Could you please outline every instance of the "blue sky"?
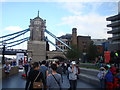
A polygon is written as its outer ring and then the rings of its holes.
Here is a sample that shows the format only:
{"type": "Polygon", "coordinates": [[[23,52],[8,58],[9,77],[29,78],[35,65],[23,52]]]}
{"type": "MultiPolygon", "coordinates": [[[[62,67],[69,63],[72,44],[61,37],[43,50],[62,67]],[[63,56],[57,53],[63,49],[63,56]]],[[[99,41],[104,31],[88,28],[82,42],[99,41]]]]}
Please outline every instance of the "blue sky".
{"type": "MultiPolygon", "coordinates": [[[[107,34],[107,30],[108,32],[106,25],[111,22],[107,22],[106,20],[106,17],[112,16],[118,13],[118,3],[116,2],[7,2],[7,0],[5,2],[1,2],[0,5],[1,15],[0,15],[2,26],[0,26],[0,36],[7,35],[7,34],[15,32],[29,28],[30,23],[30,19],[34,19],[37,15],[39,9],[40,15],[39,15],[42,19],[46,19],[46,25],[48,30],[53,33],[57,36],[60,36],[67,33],[71,33],[72,28],[76,27],[78,32],[78,35],[88,36],[88,35],[95,39],[101,39],[105,38],[107,39],[110,35],[107,34]]],[[[25,42],[24,44],[14,47],[15,48],[27,48],[27,44],[25,42]]],[[[30,35],[29,34],[29,33],[19,37],[22,38],[30,35]]],[[[53,38],[49,37],[53,42],[55,42],[53,38]]],[[[54,49],[52,45],[50,50],[54,49]]],[[[114,0],[117,1],[119,0],[114,0]]],[[[112,28],[107,28],[110,29],[112,28]]]]}

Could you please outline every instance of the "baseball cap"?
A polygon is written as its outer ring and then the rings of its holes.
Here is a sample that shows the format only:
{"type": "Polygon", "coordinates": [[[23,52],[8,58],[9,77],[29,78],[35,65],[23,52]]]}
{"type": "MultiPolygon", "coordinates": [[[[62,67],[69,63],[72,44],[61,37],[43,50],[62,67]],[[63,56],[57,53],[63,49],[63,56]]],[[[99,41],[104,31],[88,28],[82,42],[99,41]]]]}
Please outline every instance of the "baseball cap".
{"type": "Polygon", "coordinates": [[[72,61],[71,64],[76,64],[76,62],[74,61],[72,61]]]}

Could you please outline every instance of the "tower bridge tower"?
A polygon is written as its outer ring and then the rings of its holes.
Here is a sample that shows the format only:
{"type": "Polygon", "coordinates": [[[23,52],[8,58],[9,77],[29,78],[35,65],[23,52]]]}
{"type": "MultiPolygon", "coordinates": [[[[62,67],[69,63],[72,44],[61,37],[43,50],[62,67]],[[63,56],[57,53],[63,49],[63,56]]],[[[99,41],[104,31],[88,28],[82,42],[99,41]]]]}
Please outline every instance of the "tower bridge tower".
{"type": "Polygon", "coordinates": [[[46,41],[44,41],[44,36],[45,38],[44,33],[44,31],[46,27],[46,20],[43,20],[43,19],[39,17],[39,10],[38,12],[38,16],[33,19],[30,19],[30,23],[29,27],[30,31],[30,38],[28,42],[28,48],[27,46],[28,52],[28,58],[32,58],[32,61],[41,61],[46,59],[46,41]]]}

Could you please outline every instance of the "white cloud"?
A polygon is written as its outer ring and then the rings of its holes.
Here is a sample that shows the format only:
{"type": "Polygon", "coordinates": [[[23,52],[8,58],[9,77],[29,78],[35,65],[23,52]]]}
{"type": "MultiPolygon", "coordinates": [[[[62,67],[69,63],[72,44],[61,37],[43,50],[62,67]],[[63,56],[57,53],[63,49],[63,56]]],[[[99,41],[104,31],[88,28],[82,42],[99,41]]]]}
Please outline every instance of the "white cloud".
{"type": "Polygon", "coordinates": [[[24,30],[18,26],[8,26],[10,27],[6,27],[5,30],[17,32],[16,31],[24,30]]]}
{"type": "Polygon", "coordinates": [[[0,2],[118,2],[120,0],[0,0],[0,2]]]}
{"type": "Polygon", "coordinates": [[[70,3],[72,2],[67,2],[63,4],[64,9],[65,8],[70,12],[76,15],[80,15],[82,13],[80,11],[82,10],[84,6],[83,5],[83,4],[75,2],[70,3]]]}
{"type": "Polygon", "coordinates": [[[79,16],[81,15],[77,16],[71,16],[63,17],[62,19],[62,23],[58,24],[61,25],[69,25],[72,29],[72,27],[76,27],[78,30],[78,35],[86,35],[84,36],[88,35],[92,37],[90,38],[105,38],[109,37],[107,35],[107,30],[105,29],[107,24],[106,17],[107,16],[101,16],[97,14],[93,13],[86,15],[81,16],[83,15],[79,16]]]}
{"type": "Polygon", "coordinates": [[[65,3],[64,2],[63,7],[67,9],[67,11],[71,12],[73,15],[66,16],[61,18],[62,22],[56,25],[63,27],[62,26],[62,25],[66,26],[70,26],[71,28],[76,27],[78,30],[78,35],[83,35],[87,36],[88,35],[92,37],[90,38],[105,38],[107,39],[110,35],[107,34],[107,31],[109,31],[104,28],[108,28],[106,26],[109,22],[106,21],[106,18],[110,16],[103,16],[97,13],[96,10],[101,6],[103,2],[98,2],[100,3],[89,3],[90,7],[91,5],[90,10],[90,12],[85,13],[87,14],[81,14],[85,11],[85,7],[87,6],[83,6],[87,4],[79,3],[65,3]],[[76,12],[78,13],[75,13],[76,12]]]}
{"type": "Polygon", "coordinates": [[[66,34],[65,32],[60,32],[55,36],[59,37],[66,34]]]}
{"type": "Polygon", "coordinates": [[[0,2],[4,2],[8,0],[0,0],[0,2]]]}
{"type": "MultiPolygon", "coordinates": [[[[9,26],[9,27],[4,28],[4,30],[5,32],[4,32],[4,35],[1,36],[5,36],[5,35],[11,34],[19,31],[24,30],[20,27],[19,26],[9,26]]],[[[25,38],[29,36],[29,33],[26,33],[27,34],[21,35],[22,36],[17,37],[8,41],[6,41],[6,43],[13,42],[13,41],[19,40],[25,38]]],[[[27,49],[27,42],[25,42],[21,44],[13,47],[10,47],[15,49],[27,49]]],[[[16,35],[9,36],[5,38],[0,39],[1,42],[3,40],[9,39],[14,37],[17,36],[18,34],[15,34],[16,35]]],[[[16,42],[17,43],[7,44],[7,46],[10,46],[21,42],[16,42]]],[[[20,34],[20,33],[19,33],[20,34]]]]}

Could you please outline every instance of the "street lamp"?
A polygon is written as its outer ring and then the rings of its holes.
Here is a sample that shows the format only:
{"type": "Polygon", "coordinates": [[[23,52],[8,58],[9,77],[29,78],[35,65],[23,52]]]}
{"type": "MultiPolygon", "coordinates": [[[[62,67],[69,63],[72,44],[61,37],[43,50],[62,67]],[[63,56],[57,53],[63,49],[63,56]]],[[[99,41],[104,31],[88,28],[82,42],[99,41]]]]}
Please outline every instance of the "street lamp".
{"type": "Polygon", "coordinates": [[[86,57],[85,59],[86,53],[87,52],[83,52],[83,63],[87,62],[86,61],[86,57]]]}
{"type": "Polygon", "coordinates": [[[5,47],[6,43],[4,42],[1,44],[3,45],[2,52],[2,64],[5,64],[5,47]]]}

